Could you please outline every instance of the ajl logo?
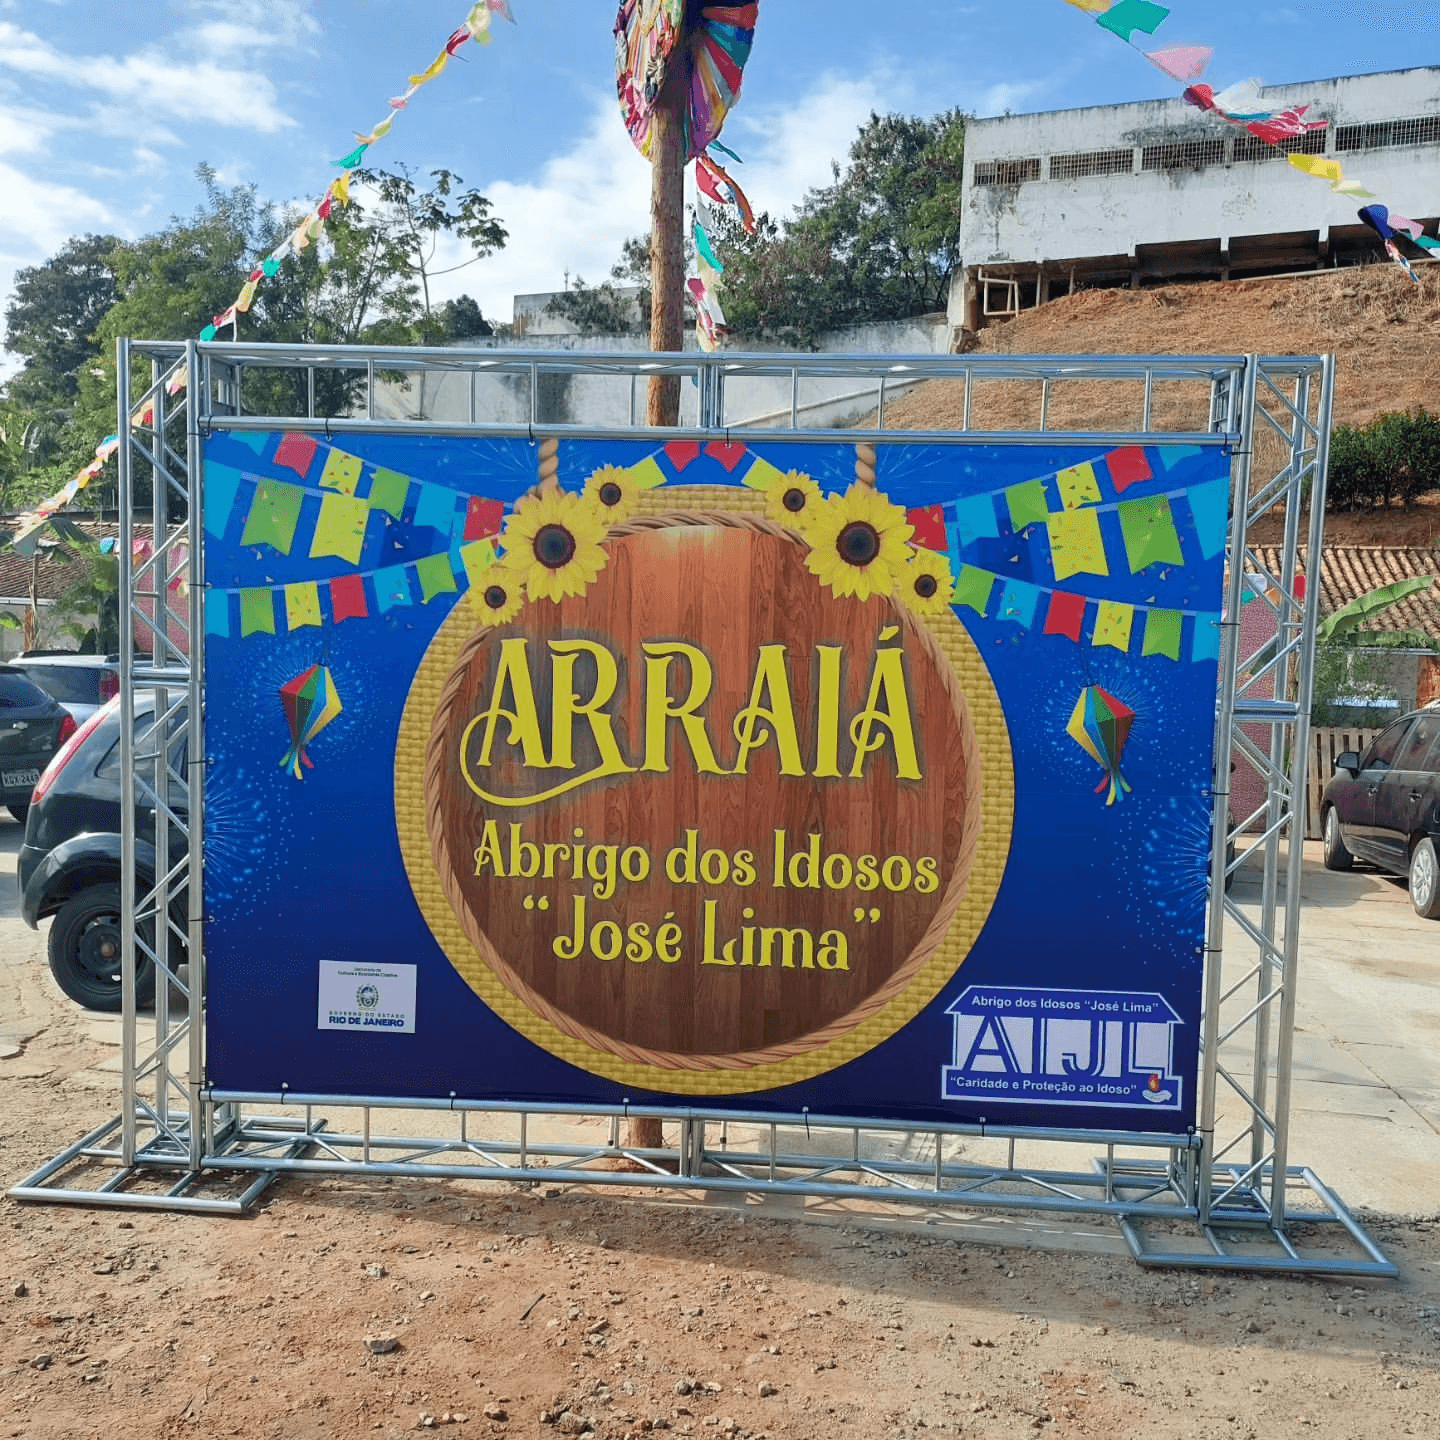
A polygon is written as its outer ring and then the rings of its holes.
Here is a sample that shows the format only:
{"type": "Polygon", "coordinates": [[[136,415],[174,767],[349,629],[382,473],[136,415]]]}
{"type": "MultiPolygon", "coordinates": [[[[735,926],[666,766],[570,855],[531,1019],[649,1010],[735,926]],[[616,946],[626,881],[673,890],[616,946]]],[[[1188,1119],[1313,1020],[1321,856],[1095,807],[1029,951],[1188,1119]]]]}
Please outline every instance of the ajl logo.
{"type": "Polygon", "coordinates": [[[955,1023],[953,1063],[942,1068],[942,1097],[954,1101],[1181,1109],[1182,1080],[1174,1071],[1173,1030],[1182,1020],[1161,994],[1108,992],[970,986],[947,1009],[955,1023]]]}

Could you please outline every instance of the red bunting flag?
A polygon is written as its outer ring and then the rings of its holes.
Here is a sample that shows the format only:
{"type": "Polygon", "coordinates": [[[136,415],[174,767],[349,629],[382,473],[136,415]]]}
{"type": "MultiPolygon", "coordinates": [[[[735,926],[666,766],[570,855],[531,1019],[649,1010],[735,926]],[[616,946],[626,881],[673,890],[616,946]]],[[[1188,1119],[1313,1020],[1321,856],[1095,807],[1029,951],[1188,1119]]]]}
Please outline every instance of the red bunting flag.
{"type": "Polygon", "coordinates": [[[496,536],[500,533],[504,511],[504,503],[479,496],[473,496],[468,500],[463,531],[463,541],[467,543],[481,539],[496,536]]]}
{"type": "Polygon", "coordinates": [[[906,517],[913,530],[912,540],[915,545],[938,552],[948,552],[948,547],[943,508],[940,504],[907,510],[906,517]]]}
{"type": "Polygon", "coordinates": [[[1117,493],[1123,493],[1129,486],[1150,479],[1153,473],[1142,447],[1125,447],[1111,452],[1105,458],[1112,482],[1117,493]]]}
{"type": "Polygon", "coordinates": [[[682,471],[700,456],[701,448],[698,442],[674,442],[665,446],[665,451],[667,456],[678,471],[682,471]]]}
{"type": "Polygon", "coordinates": [[[366,618],[368,613],[362,575],[355,574],[337,577],[329,581],[333,623],[338,624],[349,618],[366,618]]]}
{"type": "Polygon", "coordinates": [[[319,444],[310,436],[299,432],[285,434],[278,445],[274,457],[274,464],[278,467],[289,468],[303,479],[307,474],[319,444]]]}
{"type": "Polygon", "coordinates": [[[1050,635],[1063,635],[1078,643],[1081,638],[1086,602],[1083,596],[1057,590],[1052,592],[1043,633],[1050,635]]]}

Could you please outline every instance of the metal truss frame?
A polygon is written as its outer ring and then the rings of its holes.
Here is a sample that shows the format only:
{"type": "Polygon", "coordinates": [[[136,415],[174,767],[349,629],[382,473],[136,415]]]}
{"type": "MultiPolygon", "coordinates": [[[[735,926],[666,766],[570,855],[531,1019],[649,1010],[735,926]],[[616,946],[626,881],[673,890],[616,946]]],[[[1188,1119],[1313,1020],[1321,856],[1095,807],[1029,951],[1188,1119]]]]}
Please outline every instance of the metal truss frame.
{"type": "Polygon", "coordinates": [[[124,816],[124,953],[151,955],[159,973],[153,1023],[142,1025],[128,966],[124,978],[120,1113],[63,1150],[8,1192],[23,1200],[243,1214],[279,1174],[352,1174],[618,1186],[855,1206],[861,1219],[888,1205],[928,1217],[1053,1212],[1113,1217],[1138,1263],[1390,1277],[1397,1272],[1343,1204],[1307,1167],[1290,1165],[1288,1142],[1299,931],[1305,764],[1319,588],[1300,582],[1299,546],[1321,549],[1334,357],[1267,357],[635,355],[143,342],[119,342],[122,781],[144,799],[124,816]],[[220,1092],[207,1081],[202,886],[204,793],[202,436],[213,429],[262,430],[300,426],[335,434],[364,431],[550,437],[957,444],[1183,444],[1227,447],[1235,459],[1217,719],[1210,896],[1206,944],[1198,1127],[1189,1136],[976,1126],[926,1127],[842,1117],[668,1108],[543,1107],[446,1099],[220,1092]],[[387,377],[469,376],[465,417],[378,420],[376,389],[387,377]],[[609,428],[568,423],[546,413],[546,379],[562,375],[629,386],[629,424],[609,428]],[[887,401],[934,378],[963,385],[962,425],[942,432],[887,428],[887,401]],[[1067,429],[1052,418],[1067,386],[1119,383],[1138,420],[1118,430],[1067,429]],[[654,374],[678,374],[696,386],[698,423],[687,431],[649,430],[634,422],[640,384],[654,374]],[[853,429],[807,424],[806,386],[840,383],[875,397],[871,420],[853,429]],[[975,423],[989,383],[1028,387],[1035,424],[1004,430],[975,423]],[[1252,816],[1229,815],[1231,755],[1247,759],[1266,780],[1265,800],[1252,816]],[[759,379],[788,392],[790,402],[747,424],[730,399],[738,381],[759,379]],[[487,422],[477,396],[486,375],[528,393],[528,416],[487,422]],[[285,374],[304,399],[297,414],[257,414],[250,398],[265,372],[285,374]],[[1238,615],[1247,595],[1274,612],[1276,640],[1242,656],[1238,615]],[[1187,386],[1204,424],[1178,431],[1155,420],[1169,386],[1187,386]],[[1278,573],[1261,562],[1252,536],[1261,518],[1280,514],[1285,532],[1278,573]],[[659,1118],[666,1144],[642,1151],[622,1142],[623,1119],[659,1118]],[[1260,901],[1253,914],[1227,895],[1227,877],[1242,867],[1259,872],[1260,901]],[[345,413],[320,414],[317,381],[336,372],[350,380],[345,413]],[[359,1115],[352,1130],[331,1128],[338,1114],[359,1115]],[[403,1111],[399,1134],[375,1121],[403,1111]],[[153,876],[138,862],[153,845],[153,876]]]}

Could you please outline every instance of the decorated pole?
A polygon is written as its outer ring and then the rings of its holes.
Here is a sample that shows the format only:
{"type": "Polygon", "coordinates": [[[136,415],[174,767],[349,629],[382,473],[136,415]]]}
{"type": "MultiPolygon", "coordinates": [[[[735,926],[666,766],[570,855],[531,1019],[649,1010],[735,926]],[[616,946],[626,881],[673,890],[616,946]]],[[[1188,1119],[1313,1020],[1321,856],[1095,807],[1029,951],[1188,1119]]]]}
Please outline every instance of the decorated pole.
{"type": "MultiPolygon", "coordinates": [[[[651,313],[650,348],[655,353],[679,352],[683,350],[685,275],[684,234],[684,180],[687,157],[687,116],[692,82],[683,44],[670,64],[653,112],[652,144],[651,251],[651,313]]],[[[681,388],[680,376],[660,374],[650,377],[647,406],[647,425],[672,427],[678,425],[681,388]]]]}

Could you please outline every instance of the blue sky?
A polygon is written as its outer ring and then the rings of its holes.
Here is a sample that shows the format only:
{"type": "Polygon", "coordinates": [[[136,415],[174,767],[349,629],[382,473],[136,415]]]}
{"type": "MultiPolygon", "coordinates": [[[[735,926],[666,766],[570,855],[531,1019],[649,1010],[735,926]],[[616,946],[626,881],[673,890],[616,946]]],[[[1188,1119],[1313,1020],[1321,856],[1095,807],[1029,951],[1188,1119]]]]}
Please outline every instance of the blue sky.
{"type": "MultiPolygon", "coordinates": [[[[266,199],[314,202],[335,172],[330,163],[388,112],[386,101],[435,55],[469,8],[468,0],[0,0],[0,306],[17,268],[46,259],[71,235],[95,231],[137,237],[199,203],[194,166],[208,160],[227,182],[253,182],[266,199]]],[[[723,136],[747,161],[737,172],[758,207],[781,215],[828,175],[871,110],[927,114],[952,106],[982,115],[1172,96],[1178,87],[1063,0],[764,0],[743,96],[723,136]]],[[[512,0],[517,26],[497,22],[493,45],[464,47],[459,61],[421,91],[369,157],[374,163],[451,168],[489,195],[512,234],[507,250],[448,279],[449,293],[471,292],[489,316],[508,320],[513,294],[560,288],[567,273],[603,279],[623,240],[647,226],[648,167],[633,151],[618,119],[613,86],[612,0],[512,0]]],[[[1440,0],[1290,0],[1176,0],[1154,44],[1208,43],[1217,51],[1207,79],[1218,87],[1254,75],[1271,84],[1440,63],[1440,0]]]]}

